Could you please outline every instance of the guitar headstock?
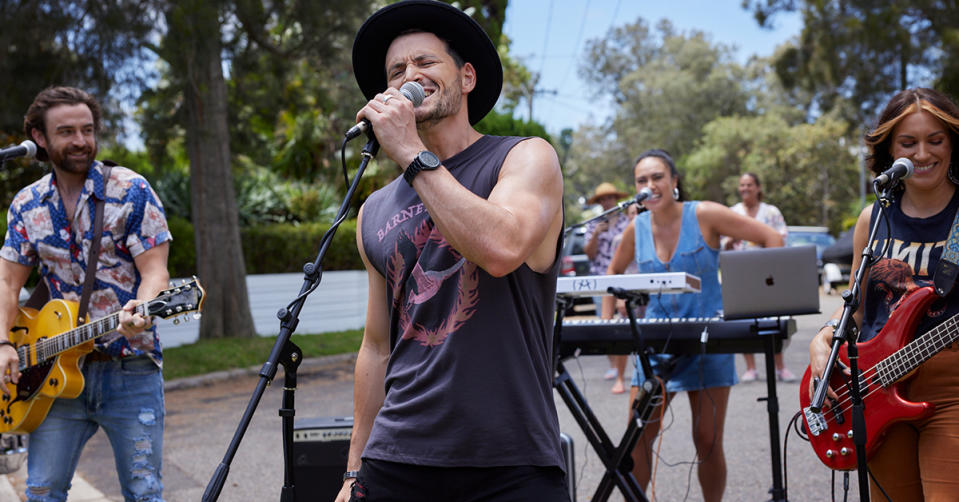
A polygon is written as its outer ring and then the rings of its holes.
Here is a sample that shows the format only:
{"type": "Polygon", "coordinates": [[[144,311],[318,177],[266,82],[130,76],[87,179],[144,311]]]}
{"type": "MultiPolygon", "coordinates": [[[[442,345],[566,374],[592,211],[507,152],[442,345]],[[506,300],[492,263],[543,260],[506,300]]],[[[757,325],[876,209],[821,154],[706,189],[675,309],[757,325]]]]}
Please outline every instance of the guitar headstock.
{"type": "Polygon", "coordinates": [[[192,312],[196,312],[198,317],[205,297],[205,292],[195,275],[192,280],[186,281],[163,291],[155,298],[146,304],[148,315],[168,319],[192,312]]]}

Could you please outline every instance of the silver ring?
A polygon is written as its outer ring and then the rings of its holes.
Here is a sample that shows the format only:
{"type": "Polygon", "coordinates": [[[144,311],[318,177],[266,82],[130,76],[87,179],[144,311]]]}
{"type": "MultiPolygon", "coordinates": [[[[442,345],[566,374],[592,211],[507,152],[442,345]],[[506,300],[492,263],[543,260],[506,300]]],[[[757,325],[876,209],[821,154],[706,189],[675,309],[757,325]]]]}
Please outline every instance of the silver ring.
{"type": "Polygon", "coordinates": [[[394,98],[394,96],[390,95],[386,95],[382,100],[383,104],[387,104],[390,99],[394,98]]]}

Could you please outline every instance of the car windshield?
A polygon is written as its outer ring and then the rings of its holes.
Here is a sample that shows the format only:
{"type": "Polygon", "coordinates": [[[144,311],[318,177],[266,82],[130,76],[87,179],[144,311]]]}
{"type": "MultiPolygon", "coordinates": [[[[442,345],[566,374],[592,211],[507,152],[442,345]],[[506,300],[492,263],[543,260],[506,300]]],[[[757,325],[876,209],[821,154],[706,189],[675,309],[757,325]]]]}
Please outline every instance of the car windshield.
{"type": "Polygon", "coordinates": [[[821,248],[827,247],[833,243],[834,239],[831,235],[822,233],[805,233],[795,232],[787,234],[787,242],[789,246],[803,245],[807,245],[811,244],[821,248]]]}

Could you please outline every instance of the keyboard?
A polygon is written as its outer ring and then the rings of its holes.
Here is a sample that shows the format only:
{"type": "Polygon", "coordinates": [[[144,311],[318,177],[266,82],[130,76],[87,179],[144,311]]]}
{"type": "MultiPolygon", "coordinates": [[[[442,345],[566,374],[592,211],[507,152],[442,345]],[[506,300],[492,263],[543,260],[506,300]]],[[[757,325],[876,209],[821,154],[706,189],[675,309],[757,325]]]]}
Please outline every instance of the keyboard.
{"type": "MultiPolygon", "coordinates": [[[[764,336],[773,336],[775,350],[779,351],[796,330],[796,321],[790,317],[726,320],[719,318],[672,319],[637,319],[643,342],[657,353],[682,354],[697,354],[701,352],[705,337],[705,353],[749,353],[764,352],[764,336]]],[[[576,355],[627,354],[635,352],[635,345],[628,319],[600,320],[565,320],[560,334],[559,348],[560,356],[565,359],[576,355]]]]}
{"type": "Polygon", "coordinates": [[[608,287],[615,287],[636,292],[642,292],[651,294],[662,293],[676,293],[699,292],[701,282],[699,277],[683,272],[668,272],[663,273],[608,275],[561,277],[557,280],[557,295],[572,296],[589,296],[606,295],[608,287]]]}

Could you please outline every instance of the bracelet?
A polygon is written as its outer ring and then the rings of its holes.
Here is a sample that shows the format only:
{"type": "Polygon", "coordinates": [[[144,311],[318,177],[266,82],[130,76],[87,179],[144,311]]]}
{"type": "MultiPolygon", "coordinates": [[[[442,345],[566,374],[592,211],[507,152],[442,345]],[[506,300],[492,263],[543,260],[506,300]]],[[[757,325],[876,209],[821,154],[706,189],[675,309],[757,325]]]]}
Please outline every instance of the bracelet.
{"type": "Polygon", "coordinates": [[[359,474],[359,470],[349,470],[351,471],[346,471],[343,476],[343,480],[344,482],[349,479],[353,479],[357,478],[359,474]]]}
{"type": "Polygon", "coordinates": [[[5,341],[0,341],[0,346],[2,346],[6,345],[10,346],[16,350],[17,348],[17,346],[12,342],[8,340],[3,340],[5,341]]]}
{"type": "Polygon", "coordinates": [[[819,329],[821,330],[827,327],[831,327],[832,328],[834,332],[838,325],[839,325],[840,321],[839,319],[830,319],[819,329]]]}

